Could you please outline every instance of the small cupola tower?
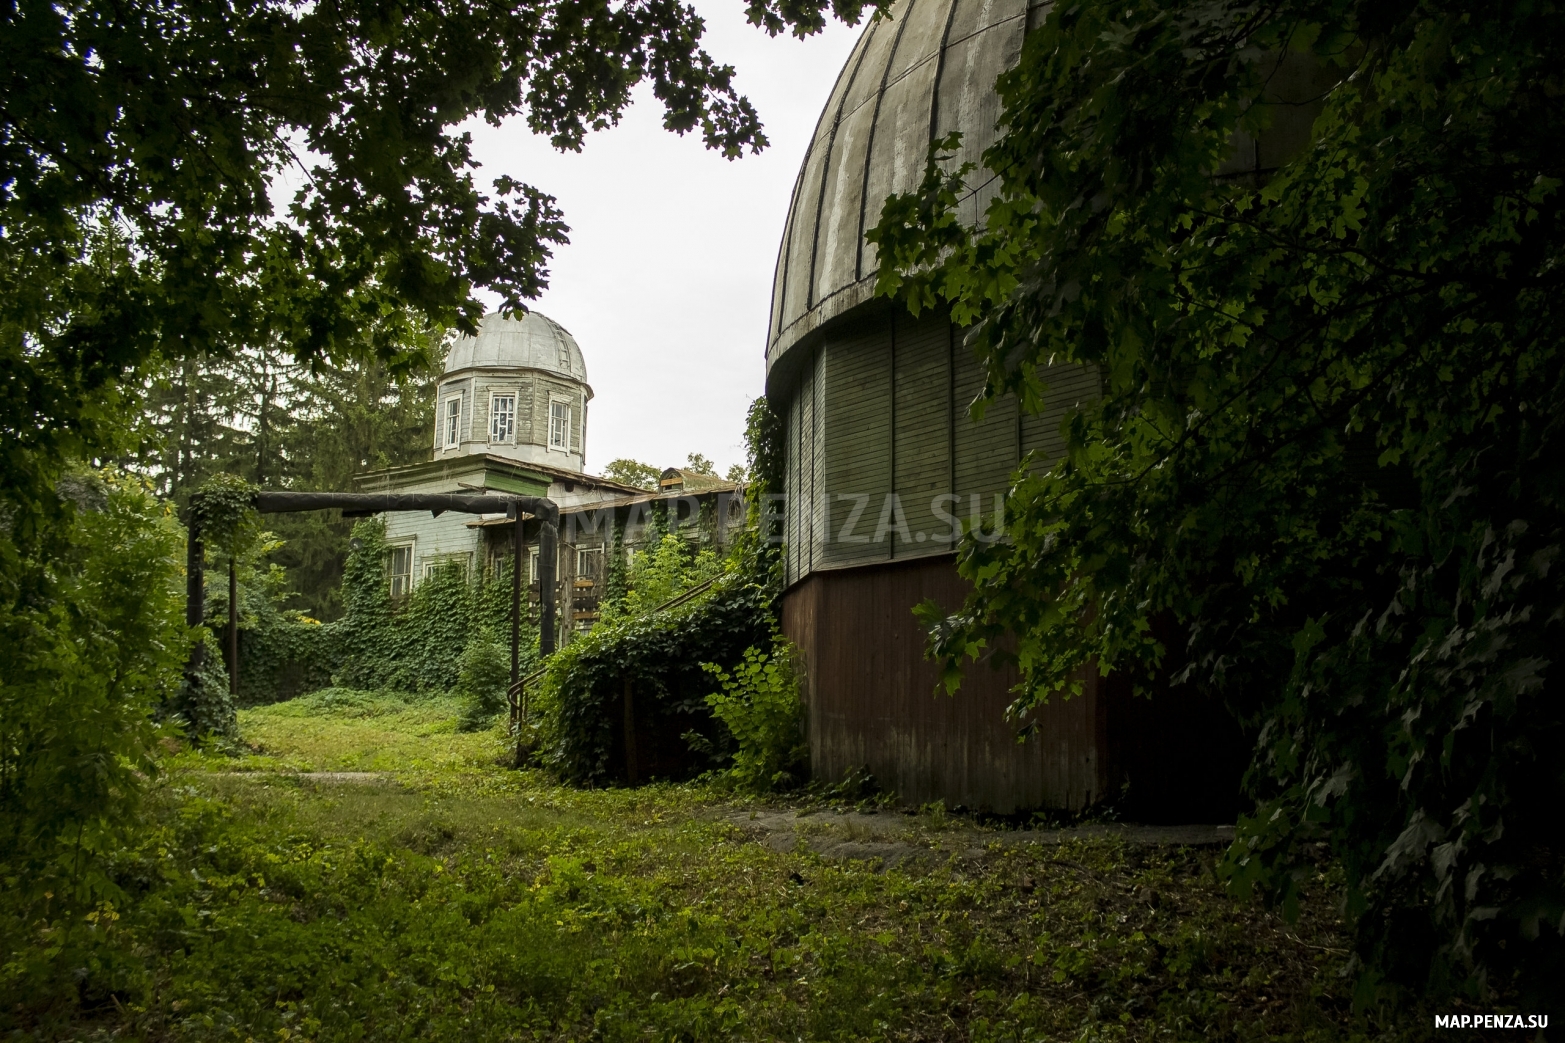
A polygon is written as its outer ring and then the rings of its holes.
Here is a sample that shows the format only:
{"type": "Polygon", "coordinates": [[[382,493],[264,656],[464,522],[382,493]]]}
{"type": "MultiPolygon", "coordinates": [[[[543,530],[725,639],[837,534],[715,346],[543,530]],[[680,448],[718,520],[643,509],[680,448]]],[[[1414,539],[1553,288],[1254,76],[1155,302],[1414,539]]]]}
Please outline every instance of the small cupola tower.
{"type": "Polygon", "coordinates": [[[587,405],[592,397],[582,353],[574,338],[558,324],[536,310],[510,318],[494,312],[482,317],[477,337],[460,337],[451,345],[437,393],[433,458],[438,461],[465,455],[484,454],[576,472],[584,472],[587,405]]]}

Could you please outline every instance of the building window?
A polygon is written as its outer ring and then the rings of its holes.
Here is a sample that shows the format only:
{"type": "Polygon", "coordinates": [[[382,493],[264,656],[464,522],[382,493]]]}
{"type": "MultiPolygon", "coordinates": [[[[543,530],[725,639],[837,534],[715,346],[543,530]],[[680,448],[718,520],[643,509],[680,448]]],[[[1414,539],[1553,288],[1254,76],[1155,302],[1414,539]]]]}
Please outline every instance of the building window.
{"type": "Polygon", "coordinates": [[[571,408],[568,403],[554,399],[550,404],[549,448],[568,452],[570,447],[570,430],[571,408]]]}
{"type": "Polygon", "coordinates": [[[457,448],[460,444],[461,395],[448,397],[443,403],[442,422],[442,443],[445,448],[457,448]]]}
{"type": "Polygon", "coordinates": [[[514,439],[515,431],[516,398],[515,394],[499,394],[491,396],[490,420],[491,424],[490,439],[491,443],[511,443],[514,439]]]}
{"type": "Polygon", "coordinates": [[[527,578],[530,584],[539,581],[538,567],[539,563],[539,550],[535,547],[531,547],[528,553],[528,569],[527,578]]]}
{"type": "Polygon", "coordinates": [[[409,593],[411,589],[413,550],[413,546],[398,546],[390,548],[388,569],[391,597],[400,597],[409,593]]]}
{"type": "Polygon", "coordinates": [[[460,574],[466,575],[469,555],[464,554],[448,554],[423,561],[422,579],[427,580],[443,569],[456,568],[460,574]]]}
{"type": "Polygon", "coordinates": [[[576,575],[578,579],[596,581],[602,578],[602,569],[603,553],[601,548],[578,549],[576,575]]]}

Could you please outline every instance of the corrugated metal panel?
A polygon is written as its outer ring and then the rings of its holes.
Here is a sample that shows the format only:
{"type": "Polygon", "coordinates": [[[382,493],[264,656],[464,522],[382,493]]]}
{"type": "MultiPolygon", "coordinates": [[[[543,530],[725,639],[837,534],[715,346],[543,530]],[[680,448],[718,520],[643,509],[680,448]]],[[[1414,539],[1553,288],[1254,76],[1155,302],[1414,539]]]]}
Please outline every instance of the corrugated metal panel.
{"type": "Polygon", "coordinates": [[[944,552],[950,548],[951,524],[940,521],[935,511],[935,498],[949,491],[951,414],[950,367],[951,327],[944,315],[926,314],[916,321],[904,316],[896,324],[894,342],[894,488],[901,501],[913,537],[911,543],[898,539],[892,553],[898,558],[944,552]]]}
{"type": "Polygon", "coordinates": [[[825,526],[820,514],[818,488],[822,480],[820,475],[824,441],[821,435],[822,411],[819,407],[822,381],[818,376],[822,358],[818,352],[815,359],[802,371],[788,410],[787,438],[790,450],[785,473],[785,568],[790,584],[808,574],[818,564],[820,553],[820,534],[825,526]]]}
{"type": "Polygon", "coordinates": [[[892,360],[889,330],[882,320],[831,340],[826,344],[825,425],[826,465],[824,491],[830,494],[824,558],[831,566],[885,559],[890,555],[889,535],[876,537],[892,488],[891,372],[892,360]]]}
{"type": "Polygon", "coordinates": [[[785,465],[784,490],[786,498],[784,502],[784,545],[786,582],[791,585],[804,575],[804,535],[803,512],[805,501],[803,473],[810,459],[804,443],[805,375],[801,375],[801,379],[788,405],[786,438],[788,449],[785,465]]]}
{"type": "Polygon", "coordinates": [[[810,464],[808,476],[808,525],[809,567],[813,569],[821,565],[825,548],[829,540],[829,529],[826,514],[826,488],[825,463],[828,447],[825,431],[826,353],[819,349],[813,354],[809,391],[809,414],[810,464]]]}
{"type": "Polygon", "coordinates": [[[1037,470],[1047,470],[1064,455],[1065,445],[1060,429],[1062,419],[1079,405],[1096,396],[1099,388],[1095,367],[1080,365],[1063,365],[1048,368],[1043,375],[1046,386],[1041,412],[1022,414],[1022,451],[1038,451],[1032,467],[1037,470]]]}
{"type": "Polygon", "coordinates": [[[953,429],[954,443],[953,492],[961,498],[955,514],[969,520],[974,516],[974,508],[992,524],[995,496],[1005,494],[1009,484],[1009,476],[1019,458],[1018,445],[1019,431],[1017,406],[1014,397],[1009,395],[988,404],[982,419],[974,421],[969,407],[984,386],[983,372],[971,350],[961,343],[959,335],[954,354],[953,402],[955,413],[953,429]]]}

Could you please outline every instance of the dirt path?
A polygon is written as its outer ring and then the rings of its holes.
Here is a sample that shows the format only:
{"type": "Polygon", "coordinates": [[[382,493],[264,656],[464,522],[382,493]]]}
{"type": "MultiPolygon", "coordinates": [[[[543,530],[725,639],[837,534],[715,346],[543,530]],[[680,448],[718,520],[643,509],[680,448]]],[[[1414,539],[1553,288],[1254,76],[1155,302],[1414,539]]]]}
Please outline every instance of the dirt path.
{"type": "Polygon", "coordinates": [[[1061,829],[1017,830],[986,830],[961,820],[932,821],[926,816],[893,812],[877,813],[806,810],[760,809],[721,812],[713,817],[733,825],[775,851],[792,851],[803,847],[830,859],[879,861],[885,867],[918,857],[984,859],[996,851],[1028,845],[1056,845],[1074,839],[1115,836],[1134,846],[1226,847],[1233,841],[1233,826],[1197,825],[1160,826],[1128,824],[1087,825],[1061,829]]]}
{"type": "MultiPolygon", "coordinates": [[[[827,808],[771,808],[741,809],[721,806],[694,813],[697,818],[732,825],[756,842],[778,852],[807,850],[832,860],[859,860],[877,862],[882,869],[917,859],[983,861],[1000,851],[1033,845],[1048,846],[1084,838],[1118,837],[1131,846],[1226,848],[1235,837],[1232,825],[1182,825],[1096,824],[1057,829],[997,829],[984,827],[965,818],[898,811],[852,811],[827,808]]],[[[318,784],[396,786],[395,773],[355,771],[310,771],[289,775],[318,784]]]]}

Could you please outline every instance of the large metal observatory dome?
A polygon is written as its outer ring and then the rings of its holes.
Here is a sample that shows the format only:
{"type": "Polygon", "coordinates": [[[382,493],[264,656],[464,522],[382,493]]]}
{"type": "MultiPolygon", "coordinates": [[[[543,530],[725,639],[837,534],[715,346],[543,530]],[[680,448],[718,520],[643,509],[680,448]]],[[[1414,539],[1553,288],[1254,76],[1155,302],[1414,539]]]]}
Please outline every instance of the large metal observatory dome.
{"type": "MultiPolygon", "coordinates": [[[[1022,0],[899,0],[885,19],[869,23],[839,76],[800,169],[776,266],[767,356],[769,372],[790,348],[822,325],[872,298],[876,261],[874,248],[862,235],[877,223],[886,196],[914,189],[921,180],[930,143],[956,130],[963,134],[961,151],[953,163],[976,162],[995,139],[1000,106],[993,88],[997,75],[1018,61],[1027,24],[1048,9],[1022,0]]],[[[962,217],[975,222],[992,196],[992,178],[980,169],[969,176],[962,217]]]]}
{"type": "MultiPolygon", "coordinates": [[[[877,223],[886,196],[918,187],[932,141],[960,130],[963,147],[952,163],[977,162],[997,135],[996,77],[1019,59],[1025,34],[1048,10],[1024,0],[897,0],[887,18],[868,24],[836,82],[800,168],[778,257],[766,350],[767,396],[784,425],[784,632],[799,649],[804,667],[812,772],[830,782],[865,767],[906,802],[932,801],[1004,812],[1040,806],[1083,808],[1129,788],[1142,803],[1130,812],[1152,819],[1229,815],[1238,777],[1209,712],[1174,699],[1133,700],[1123,678],[1084,673],[1081,696],[1053,701],[1020,721],[1005,718],[1016,673],[973,666],[956,698],[935,694],[937,678],[912,608],[926,599],[956,609],[966,590],[952,556],[964,522],[1002,518],[1011,472],[1027,454],[1046,467],[1064,450],[1060,423],[1076,404],[1097,395],[1097,375],[1083,366],[1054,367],[1041,412],[1022,412],[1012,396],[991,402],[979,422],[967,410],[984,385],[982,369],[945,313],[925,311],[916,319],[897,303],[874,296],[877,256],[863,234],[877,223]],[[1034,728],[1031,741],[1016,742],[1021,727],[1034,728]]],[[[980,168],[969,174],[960,216],[976,223],[996,190],[993,176],[980,168]]]]}

